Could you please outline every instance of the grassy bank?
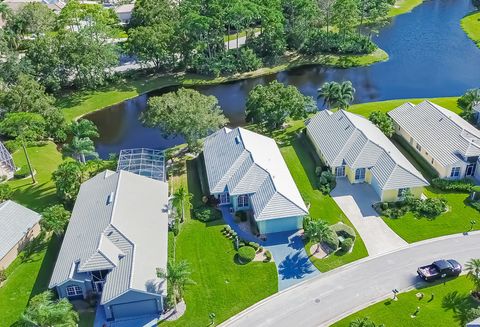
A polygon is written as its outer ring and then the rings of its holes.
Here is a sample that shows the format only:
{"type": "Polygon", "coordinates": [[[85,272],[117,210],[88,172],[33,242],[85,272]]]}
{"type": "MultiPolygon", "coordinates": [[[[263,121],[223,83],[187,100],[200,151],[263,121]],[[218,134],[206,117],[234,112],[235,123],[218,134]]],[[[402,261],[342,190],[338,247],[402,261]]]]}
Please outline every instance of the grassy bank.
{"type": "Polygon", "coordinates": [[[404,14],[410,12],[416,7],[420,5],[423,1],[424,0],[397,0],[395,4],[390,10],[389,13],[389,17],[392,17],[404,14]]]}
{"type": "Polygon", "coordinates": [[[459,278],[420,289],[407,292],[398,296],[398,301],[384,300],[356,313],[351,315],[332,325],[335,327],[348,327],[352,321],[358,318],[368,317],[378,324],[383,324],[390,327],[414,327],[419,326],[426,327],[449,326],[464,326],[467,322],[462,312],[470,308],[474,308],[479,305],[470,297],[469,293],[473,288],[472,282],[465,277],[459,277],[459,278]],[[419,300],[416,295],[419,291],[424,294],[423,299],[419,300]],[[420,309],[416,317],[412,319],[411,315],[415,312],[418,306],[420,309]]]}
{"type": "Polygon", "coordinates": [[[187,86],[217,84],[232,81],[257,77],[276,73],[285,70],[306,65],[320,64],[325,66],[340,67],[365,66],[381,61],[388,60],[388,55],[382,50],[378,48],[375,52],[369,55],[351,55],[347,56],[331,55],[303,56],[296,54],[289,54],[281,58],[275,66],[262,68],[256,71],[224,77],[211,78],[203,76],[191,74],[182,74],[158,76],[144,76],[118,83],[109,87],[89,92],[80,92],[66,95],[57,101],[57,106],[62,109],[67,120],[75,119],[87,114],[121,102],[147,92],[166,87],[179,85],[187,86]]]}
{"type": "Polygon", "coordinates": [[[480,46],[480,11],[476,11],[462,18],[461,22],[461,26],[470,39],[472,39],[479,48],[480,46]]]}
{"type": "MultiPolygon", "coordinates": [[[[223,220],[206,223],[191,219],[189,212],[176,241],[176,254],[177,260],[188,260],[193,271],[191,278],[197,283],[186,288],[185,297],[187,312],[177,321],[159,324],[163,326],[207,326],[209,322],[209,313],[213,312],[216,316],[215,322],[218,324],[264,298],[275,293],[278,285],[276,269],[274,263],[253,262],[246,265],[238,265],[234,260],[235,251],[232,242],[220,233],[224,225],[223,220]]],[[[171,179],[174,189],[184,184],[194,196],[192,201],[194,206],[201,205],[201,199],[202,195],[195,160],[188,160],[186,169],[181,167],[176,176],[171,179]]]]}

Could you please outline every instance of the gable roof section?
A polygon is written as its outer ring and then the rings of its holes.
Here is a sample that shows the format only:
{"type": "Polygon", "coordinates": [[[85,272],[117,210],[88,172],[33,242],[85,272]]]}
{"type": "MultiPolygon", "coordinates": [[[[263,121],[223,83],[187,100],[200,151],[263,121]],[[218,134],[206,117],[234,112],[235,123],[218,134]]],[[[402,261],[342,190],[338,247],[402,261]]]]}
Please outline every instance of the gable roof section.
{"type": "Polygon", "coordinates": [[[52,276],[49,287],[54,287],[72,279],[85,279],[85,272],[107,269],[111,271],[107,274],[100,304],[105,304],[128,291],[133,290],[150,293],[159,296],[166,291],[166,283],[156,277],[156,267],[166,269],[167,258],[168,216],[166,209],[168,201],[168,187],[166,183],[124,171],[117,172],[105,171],[82,184],[72,214],[52,276]],[[112,201],[106,200],[113,194],[112,201]]]}
{"type": "Polygon", "coordinates": [[[454,164],[460,160],[460,155],[465,156],[480,156],[480,131],[453,112],[428,101],[424,101],[416,106],[410,103],[403,104],[387,114],[400,126],[411,135],[416,142],[423,148],[438,162],[445,167],[454,164]]]}
{"type": "Polygon", "coordinates": [[[429,184],[417,169],[408,161],[388,138],[372,123],[363,117],[346,111],[340,110],[334,113],[327,110],[317,113],[307,124],[307,129],[313,141],[323,154],[329,166],[336,167],[345,164],[353,169],[360,168],[369,168],[382,190],[424,186],[429,184]]]}
{"type": "Polygon", "coordinates": [[[227,188],[231,195],[250,194],[252,206],[256,220],[263,220],[294,216],[302,216],[308,213],[302,198],[274,140],[267,137],[242,128],[229,129],[223,128],[205,139],[204,156],[210,193],[223,193],[227,188]]]}
{"type": "Polygon", "coordinates": [[[33,227],[40,221],[41,215],[23,206],[12,201],[8,200],[0,204],[0,259],[4,257],[28,232],[33,227]]]}

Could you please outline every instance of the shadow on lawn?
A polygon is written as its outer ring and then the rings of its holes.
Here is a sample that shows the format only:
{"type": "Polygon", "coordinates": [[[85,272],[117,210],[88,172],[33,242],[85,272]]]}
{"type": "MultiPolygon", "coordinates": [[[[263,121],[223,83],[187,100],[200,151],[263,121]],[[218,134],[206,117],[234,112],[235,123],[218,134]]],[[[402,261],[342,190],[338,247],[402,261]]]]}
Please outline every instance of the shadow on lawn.
{"type": "Polygon", "coordinates": [[[21,204],[26,206],[35,211],[40,212],[48,206],[57,201],[54,191],[54,185],[46,187],[47,182],[43,183],[31,184],[30,180],[26,180],[25,184],[19,185],[13,188],[14,192],[13,197],[15,201],[21,204]]]}
{"type": "Polygon", "coordinates": [[[475,318],[471,312],[472,309],[477,308],[478,305],[472,298],[469,294],[461,294],[457,291],[454,291],[447,294],[442,300],[442,308],[453,311],[455,320],[457,320],[461,326],[465,326],[469,322],[475,318]]]}

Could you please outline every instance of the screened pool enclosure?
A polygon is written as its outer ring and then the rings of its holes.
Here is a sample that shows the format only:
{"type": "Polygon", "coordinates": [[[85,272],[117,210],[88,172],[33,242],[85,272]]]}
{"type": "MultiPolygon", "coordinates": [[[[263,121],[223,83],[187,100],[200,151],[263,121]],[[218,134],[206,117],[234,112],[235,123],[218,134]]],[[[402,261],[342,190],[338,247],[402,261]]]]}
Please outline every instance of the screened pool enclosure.
{"type": "Polygon", "coordinates": [[[0,180],[4,180],[9,179],[13,177],[16,169],[13,159],[10,153],[3,144],[3,143],[0,142],[0,180]]]}
{"type": "Polygon", "coordinates": [[[166,178],[165,173],[165,160],[164,151],[145,148],[138,148],[134,149],[129,149],[121,150],[119,156],[117,171],[123,170],[147,177],[157,180],[165,181],[166,178]]]}

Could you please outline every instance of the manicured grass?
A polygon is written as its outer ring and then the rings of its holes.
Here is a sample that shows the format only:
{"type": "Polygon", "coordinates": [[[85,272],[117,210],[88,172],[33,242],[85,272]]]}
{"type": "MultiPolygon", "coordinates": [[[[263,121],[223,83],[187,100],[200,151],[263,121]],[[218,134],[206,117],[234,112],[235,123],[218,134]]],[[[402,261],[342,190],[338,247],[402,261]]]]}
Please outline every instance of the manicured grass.
{"type": "Polygon", "coordinates": [[[404,14],[412,11],[412,10],[423,2],[423,0],[397,0],[395,4],[390,10],[389,13],[389,17],[392,17],[404,14]]]}
{"type": "MultiPolygon", "coordinates": [[[[37,184],[33,185],[30,177],[22,180],[13,179],[7,182],[14,189],[13,200],[34,210],[40,212],[46,207],[58,201],[55,194],[55,185],[51,179],[51,175],[62,161],[62,156],[57,150],[56,145],[52,142],[48,142],[46,145],[27,148],[32,165],[36,171],[37,184]]],[[[13,153],[14,162],[18,168],[26,164],[25,154],[21,149],[13,153]]]]}
{"type": "Polygon", "coordinates": [[[420,289],[407,292],[398,296],[398,301],[386,300],[377,303],[367,308],[349,316],[331,326],[338,327],[348,327],[351,321],[357,318],[368,317],[378,324],[384,324],[390,327],[415,327],[419,326],[426,327],[448,326],[452,327],[457,326],[464,326],[469,321],[464,321],[462,315],[462,311],[470,308],[474,308],[479,305],[470,297],[469,292],[473,289],[472,282],[463,276],[453,280],[420,289]],[[416,318],[410,318],[418,306],[420,309],[416,318]],[[420,300],[415,296],[419,292],[424,293],[424,298],[420,300]],[[433,300],[431,300],[432,293],[434,296],[433,300]]]}
{"type": "Polygon", "coordinates": [[[475,42],[478,47],[480,47],[480,11],[476,11],[462,18],[461,23],[462,28],[468,36],[471,39],[475,42]]]}
{"type": "MultiPolygon", "coordinates": [[[[275,293],[278,285],[276,269],[274,263],[253,262],[246,265],[239,265],[234,262],[235,251],[232,242],[220,233],[224,225],[222,220],[206,223],[190,219],[189,214],[186,221],[182,226],[181,231],[177,238],[176,255],[177,260],[187,260],[190,264],[192,271],[192,278],[197,284],[188,286],[185,295],[187,311],[178,321],[161,323],[161,325],[184,326],[207,326],[209,322],[209,313],[214,312],[216,316],[215,321],[218,324],[264,298],[275,293]]],[[[188,165],[188,182],[185,173],[173,178],[174,187],[182,184],[188,186],[189,192],[194,194],[193,204],[197,207],[201,202],[201,194],[195,160],[189,160],[188,165]]]]}
{"type": "Polygon", "coordinates": [[[305,65],[318,64],[329,66],[343,67],[364,66],[388,59],[388,55],[382,49],[378,49],[370,55],[331,55],[303,56],[295,53],[291,53],[282,57],[275,66],[262,68],[256,71],[222,77],[214,78],[191,74],[183,74],[156,76],[139,76],[96,91],[74,93],[65,95],[57,101],[57,106],[63,110],[65,116],[68,121],[76,119],[87,114],[121,102],[147,92],[166,87],[179,85],[186,86],[216,84],[243,79],[253,78],[276,73],[285,70],[305,65]]]}
{"type": "Polygon", "coordinates": [[[0,326],[9,326],[13,324],[18,320],[28,304],[29,299],[47,289],[51,274],[52,273],[61,242],[54,237],[42,242],[33,254],[27,257],[23,251],[12,264],[6,270],[8,277],[6,282],[0,289],[0,307],[1,317],[0,326]]]}
{"type": "Polygon", "coordinates": [[[407,102],[410,102],[414,104],[417,104],[425,100],[428,100],[434,103],[452,111],[458,114],[462,111],[457,105],[458,97],[445,97],[441,98],[433,98],[425,99],[421,98],[399,99],[383,101],[358,104],[353,104],[348,110],[357,114],[362,115],[368,118],[369,114],[374,111],[378,111],[387,112],[394,109],[399,106],[407,102]]]}

